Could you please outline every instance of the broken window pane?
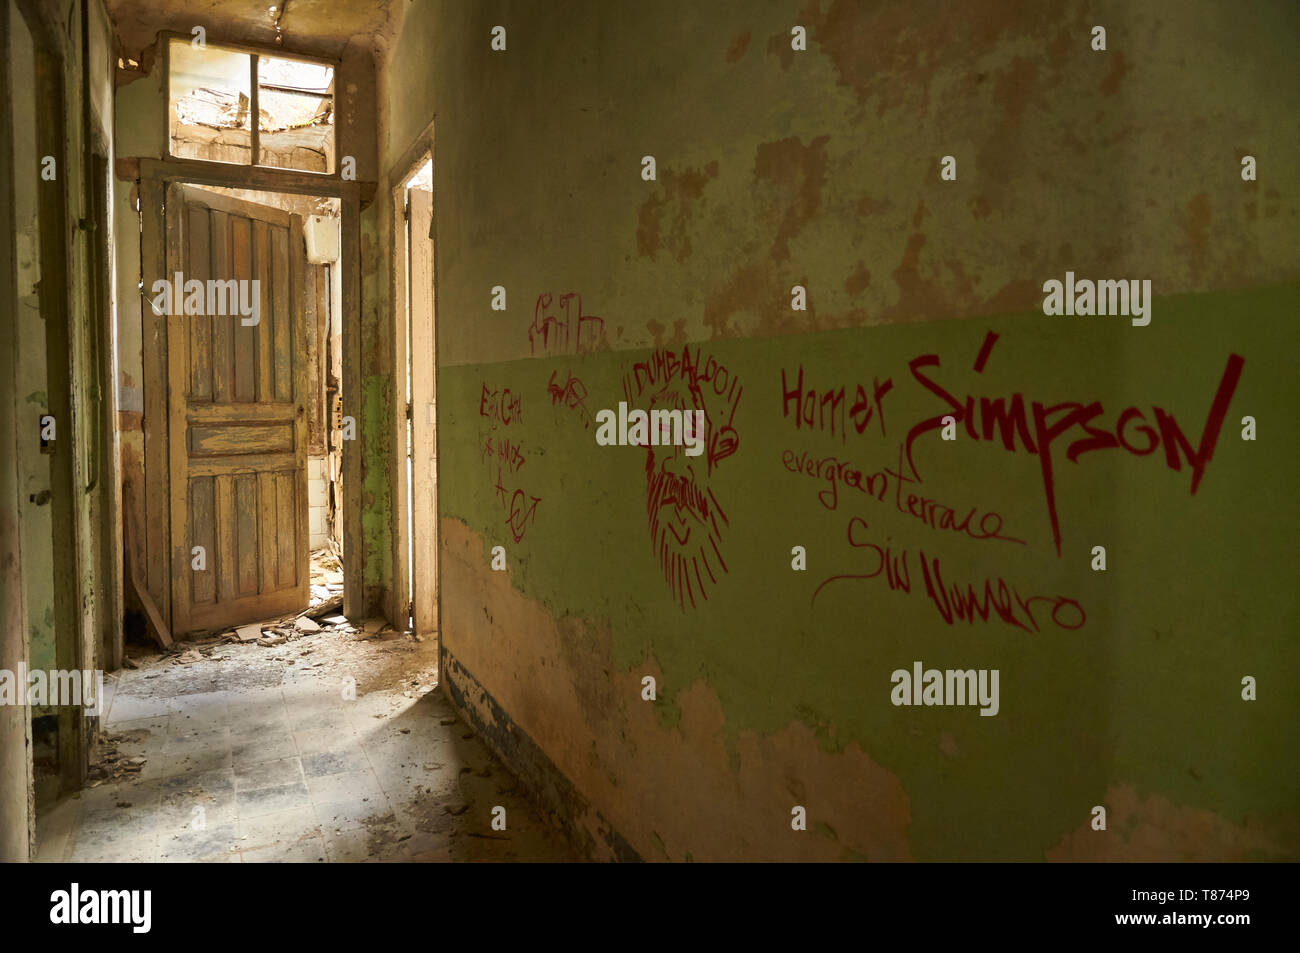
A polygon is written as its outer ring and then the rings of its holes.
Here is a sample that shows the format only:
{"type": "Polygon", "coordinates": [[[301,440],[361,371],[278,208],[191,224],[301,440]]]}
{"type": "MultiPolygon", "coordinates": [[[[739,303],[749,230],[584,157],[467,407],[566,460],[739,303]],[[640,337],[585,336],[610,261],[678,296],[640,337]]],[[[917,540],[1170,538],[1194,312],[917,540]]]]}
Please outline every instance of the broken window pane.
{"type": "Polygon", "coordinates": [[[172,40],[169,49],[169,123],[170,153],[177,157],[243,164],[251,163],[252,140],[251,125],[251,55],[210,46],[195,48],[188,40],[172,40]]]}
{"type": "Polygon", "coordinates": [[[325,64],[267,56],[258,56],[259,150],[258,165],[330,174],[334,171],[334,150],[333,67],[325,64]]]}

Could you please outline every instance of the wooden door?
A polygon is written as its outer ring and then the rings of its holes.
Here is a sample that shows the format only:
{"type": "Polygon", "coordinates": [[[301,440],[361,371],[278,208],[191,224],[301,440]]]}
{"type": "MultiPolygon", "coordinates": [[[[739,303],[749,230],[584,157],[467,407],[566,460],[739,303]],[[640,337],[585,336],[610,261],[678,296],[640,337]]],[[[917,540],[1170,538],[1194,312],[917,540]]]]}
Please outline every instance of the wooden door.
{"type": "Polygon", "coordinates": [[[228,627],[301,610],[308,606],[306,368],[307,358],[303,277],[305,253],[300,216],[181,185],[173,185],[167,190],[167,279],[181,271],[184,279],[258,281],[259,323],[246,325],[241,313],[184,315],[183,298],[177,295],[167,322],[172,590],[172,628],[175,633],[228,627]],[[196,547],[202,547],[203,568],[199,568],[196,547]]]}
{"type": "Polygon", "coordinates": [[[438,548],[436,489],[436,419],[433,263],[433,251],[431,238],[432,196],[430,192],[414,189],[408,192],[410,207],[408,240],[409,260],[411,395],[412,518],[413,576],[411,583],[414,625],[417,633],[430,633],[437,629],[437,598],[436,573],[438,548]]]}

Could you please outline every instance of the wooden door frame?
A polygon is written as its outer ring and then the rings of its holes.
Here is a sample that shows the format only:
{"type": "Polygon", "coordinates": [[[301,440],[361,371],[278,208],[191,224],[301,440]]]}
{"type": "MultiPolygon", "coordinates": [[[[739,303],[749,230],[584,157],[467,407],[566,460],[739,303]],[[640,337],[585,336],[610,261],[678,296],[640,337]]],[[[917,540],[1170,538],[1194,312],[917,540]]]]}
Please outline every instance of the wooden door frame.
{"type": "Polygon", "coordinates": [[[112,144],[95,128],[88,151],[87,180],[87,207],[93,220],[88,268],[90,318],[94,323],[99,414],[95,465],[89,490],[99,484],[101,506],[97,540],[100,602],[96,612],[99,629],[99,667],[108,672],[121,668],[124,651],[122,608],[124,604],[124,572],[122,538],[122,486],[117,421],[118,352],[114,278],[115,268],[113,218],[112,144]],[[96,163],[103,163],[102,179],[96,163]]]}
{"type": "MultiPolygon", "coordinates": [[[[21,546],[23,508],[21,465],[19,454],[18,369],[17,344],[19,319],[16,253],[15,190],[19,183],[12,149],[7,145],[0,154],[0,266],[5,272],[0,303],[0,466],[6,469],[0,480],[0,627],[0,667],[12,672],[31,661],[21,546]]],[[[34,790],[30,707],[23,705],[0,708],[0,863],[26,862],[31,858],[35,841],[34,790]]],[[[22,12],[11,3],[0,11],[0,51],[6,58],[0,69],[0,142],[13,143],[13,92],[10,81],[10,55],[14,34],[10,23],[16,18],[27,22],[22,12]]]]}
{"type": "MultiPolygon", "coordinates": [[[[404,214],[405,183],[427,161],[433,161],[434,122],[432,120],[389,170],[391,222],[390,297],[393,307],[389,330],[392,337],[394,360],[394,389],[404,388],[406,382],[398,377],[406,368],[408,340],[404,330],[408,304],[405,288],[407,264],[399,264],[399,255],[405,255],[406,225],[404,214]]],[[[405,607],[415,600],[407,568],[407,484],[405,463],[408,451],[405,401],[394,399],[391,422],[394,451],[391,460],[392,535],[393,543],[392,561],[394,572],[387,611],[393,624],[406,621],[405,607]]],[[[433,305],[434,334],[436,342],[436,251],[432,273],[434,287],[429,295],[433,305]]],[[[440,576],[434,582],[435,592],[431,594],[440,611],[440,576]]],[[[437,367],[435,354],[434,391],[437,394],[437,367]]],[[[436,471],[432,476],[437,486],[436,471]]],[[[439,558],[434,565],[442,566],[439,558]]]]}
{"type": "MultiPolygon", "coordinates": [[[[64,38],[63,26],[48,6],[32,0],[20,0],[9,12],[22,16],[31,36],[36,73],[37,99],[48,111],[36,127],[36,155],[53,156],[58,173],[54,185],[37,182],[41,273],[39,296],[41,313],[46,325],[47,413],[55,417],[63,433],[49,462],[53,532],[55,653],[56,667],[65,671],[85,669],[81,599],[87,592],[77,531],[83,497],[77,485],[75,457],[79,451],[73,419],[75,369],[73,308],[78,302],[75,264],[78,222],[69,212],[74,206],[72,166],[68,165],[70,137],[66,93],[68,88],[67,61],[78,54],[64,38]]],[[[59,771],[63,791],[79,790],[84,784],[88,765],[85,711],[79,706],[58,707],[59,771]]]]}
{"type": "MultiPolygon", "coordinates": [[[[361,339],[360,212],[373,189],[360,182],[335,180],[314,174],[237,166],[193,160],[140,159],[141,269],[144,290],[152,288],[154,280],[167,279],[165,197],[168,186],[172,183],[339,198],[341,207],[341,300],[344,415],[360,419],[361,339]]],[[[167,320],[142,303],[142,350],[144,397],[144,515],[147,584],[167,623],[171,625],[171,581],[172,575],[170,487],[167,320]]],[[[364,582],[365,552],[361,520],[361,450],[356,439],[343,443],[343,525],[344,615],[354,619],[366,614],[364,582]]]]}

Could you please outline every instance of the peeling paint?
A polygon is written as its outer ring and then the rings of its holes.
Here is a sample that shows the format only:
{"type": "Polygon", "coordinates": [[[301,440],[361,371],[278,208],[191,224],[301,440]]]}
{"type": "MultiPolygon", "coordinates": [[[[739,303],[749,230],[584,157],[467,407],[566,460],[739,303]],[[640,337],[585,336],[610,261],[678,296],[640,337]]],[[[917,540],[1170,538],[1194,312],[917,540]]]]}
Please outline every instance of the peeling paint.
{"type": "Polygon", "coordinates": [[[738,61],[743,57],[749,46],[751,35],[748,30],[735,36],[727,50],[726,59],[727,63],[734,63],[738,61]]]}
{"type": "MultiPolygon", "coordinates": [[[[452,697],[460,709],[492,711],[474,719],[486,741],[511,764],[521,764],[518,739],[522,731],[584,798],[572,793],[546,796],[560,799],[588,852],[599,858],[620,859],[605,843],[611,826],[631,845],[678,860],[846,859],[850,852],[874,860],[910,860],[906,834],[911,808],[897,778],[869,758],[854,741],[838,752],[827,751],[808,727],[797,721],[768,736],[743,731],[735,738],[736,765],[728,754],[720,699],[700,680],[678,693],[682,719],[670,728],[658,723],[651,706],[639,700],[640,671],[623,673],[614,666],[608,634],[569,616],[561,621],[511,587],[505,573],[481,574],[475,569],[483,544],[455,520],[442,520],[445,586],[467,596],[476,589],[502,629],[528,633],[529,648],[482,638],[465,599],[444,615],[452,697]],[[813,804],[809,811],[834,830],[805,837],[789,830],[790,806],[805,800],[813,804]],[[559,667],[556,673],[519,680],[509,674],[520,670],[521,651],[559,667]],[[500,686],[491,695],[485,684],[500,686]],[[465,672],[480,673],[471,682],[465,672]]],[[[564,784],[553,779],[540,789],[564,784]]]]}
{"type": "Polygon", "coordinates": [[[1086,819],[1045,852],[1046,859],[1054,861],[1089,862],[1223,862],[1229,863],[1290,861],[1300,854],[1300,827],[1294,814],[1247,818],[1239,825],[1209,810],[1177,804],[1158,794],[1143,795],[1129,783],[1109,786],[1099,803],[1107,809],[1107,830],[1092,830],[1091,815],[1084,812],[1086,819]]]}
{"type": "Polygon", "coordinates": [[[693,204],[699,202],[708,183],[718,177],[718,163],[714,160],[701,170],[689,169],[678,172],[670,168],[659,169],[659,176],[662,181],[658,193],[646,199],[640,208],[637,241],[639,254],[653,260],[661,249],[668,251],[676,261],[682,262],[691,256],[691,247],[688,224],[693,211],[693,204]]]}
{"type": "MultiPolygon", "coordinates": [[[[1157,556],[1167,546],[1191,553],[1201,520],[1220,528],[1245,521],[1254,547],[1275,551],[1281,537],[1235,489],[1248,479],[1264,499],[1284,493],[1285,473],[1260,473],[1232,441],[1222,441],[1214,473],[1193,497],[1150,470],[1142,487],[1122,460],[1065,469],[1074,539],[1103,538],[1144,568],[1134,577],[1079,574],[1069,561],[1029,557],[1022,571],[1041,575],[1044,591],[1069,591],[1088,606],[1090,639],[973,637],[908,612],[906,602],[866,590],[829,616],[807,610],[811,586],[778,558],[793,526],[823,575],[854,570],[834,553],[843,545],[844,522],[780,467],[782,446],[814,447],[885,465],[879,439],[846,446],[799,432],[781,415],[780,368],[816,371],[818,385],[893,376],[885,417],[891,435],[926,415],[925,391],[905,378],[909,358],[936,348],[945,387],[983,386],[969,366],[985,329],[1002,336],[990,373],[1028,393],[1076,394],[1096,387],[1107,408],[1142,396],[1113,372],[1091,326],[1045,322],[1035,299],[1027,311],[981,322],[921,322],[772,339],[721,339],[703,347],[745,381],[740,450],[711,484],[728,509],[728,572],[696,612],[684,614],[662,591],[645,533],[644,456],[628,449],[596,447],[587,431],[544,403],[549,375],[566,365],[563,357],[441,370],[442,445],[443,642],[518,730],[526,734],[591,807],[570,811],[603,857],[600,830],[614,829],[644,858],[1039,859],[1081,821],[1077,808],[1120,778],[1240,826],[1239,813],[1286,819],[1284,782],[1245,791],[1232,777],[1241,751],[1162,730],[1150,707],[1182,704],[1166,693],[1154,697],[1133,680],[1165,657],[1160,649],[1127,636],[1178,608],[1152,601],[1149,591],[1178,592],[1180,569],[1157,556]],[[1018,709],[987,721],[889,709],[884,670],[899,660],[991,651],[1004,663],[1004,683],[1033,687],[1018,709]],[[529,486],[546,508],[523,541],[511,540],[475,453],[481,381],[509,382],[533,411],[514,435],[528,455],[529,486]],[[831,788],[864,792],[855,803],[818,800],[805,841],[770,840],[799,798],[824,799],[831,788]],[[1199,750],[1199,781],[1164,771],[1170,750],[1199,750]],[[1012,791],[1005,782],[1026,764],[1056,763],[1063,749],[1072,759],[1012,791]],[[1081,503],[1112,484],[1134,499],[1081,503]],[[508,572],[489,571],[490,550],[505,545],[508,572]],[[659,686],[654,704],[640,699],[645,674],[659,686]]],[[[1283,400],[1289,312],[1298,289],[1293,285],[1245,294],[1156,300],[1161,321],[1144,330],[1127,360],[1143,368],[1139,390],[1175,407],[1197,407],[1222,355],[1241,350],[1254,391],[1242,390],[1242,405],[1283,400]],[[1195,373],[1168,364],[1160,355],[1188,339],[1198,341],[1195,373]],[[1220,322],[1220,314],[1273,315],[1249,326],[1220,322]]],[[[920,461],[927,478],[940,466],[945,484],[1015,515],[1016,527],[1043,543],[1034,475],[972,446],[920,461]]],[[[1215,563],[1226,591],[1250,591],[1256,628],[1274,632],[1287,610],[1287,587],[1261,590],[1257,558],[1237,569],[1215,563]]],[[[617,400],[619,374],[643,352],[584,355],[580,372],[593,407],[617,400]]],[[[1220,628],[1202,609],[1183,621],[1185,652],[1215,653],[1220,628]]],[[[973,295],[976,278],[955,258],[936,277],[944,295],[973,295]]],[[[943,547],[942,540],[907,540],[883,512],[860,514],[897,546],[943,547]]],[[[1282,747],[1295,728],[1284,719],[1252,729],[1253,744],[1282,747]]],[[[1212,716],[1227,727],[1240,715],[1220,692],[1212,716]]],[[[1178,695],[1206,714],[1205,685],[1178,695]]],[[[1012,285],[994,295],[1033,296],[1037,289],[1012,285]]],[[[986,571],[988,554],[971,552],[971,572],[986,571]]],[[[930,212],[914,206],[913,221],[929,223],[930,212]]],[[[1270,842],[1283,854],[1289,843],[1280,833],[1270,842]]]]}
{"type": "MultiPolygon", "coordinates": [[[[1294,449],[1266,468],[1237,440],[1220,440],[1212,473],[1191,498],[1181,475],[1087,458],[1057,468],[1075,541],[1103,538],[1140,572],[1090,575],[1062,557],[1006,557],[1050,591],[1077,591],[1090,608],[1088,639],[949,628],[907,610],[906,597],[866,587],[814,612],[787,555],[798,535],[818,573],[864,571],[839,557],[848,509],[829,514],[780,464],[785,449],[884,467],[908,425],[940,410],[906,371],[913,356],[941,355],[935,374],[955,395],[1033,393],[1046,403],[1097,394],[1111,409],[1158,399],[1190,427],[1208,399],[1196,382],[1221,370],[1226,353],[1244,353],[1241,406],[1294,405],[1295,280],[1297,150],[1291,147],[1300,94],[1280,83],[1261,89],[1256,75],[1286,74],[1294,16],[1276,8],[1202,29],[1215,4],[1054,7],[1029,0],[980,0],[922,18],[908,1],[803,0],[790,9],[726,1],[702,13],[668,2],[616,17],[592,3],[563,27],[531,17],[536,42],[493,61],[443,40],[431,26],[445,16],[458,34],[491,27],[490,12],[432,2],[423,41],[403,40],[397,65],[424,77],[426,113],[398,104],[404,130],[438,117],[439,419],[444,631],[450,674],[500,751],[544,794],[595,856],[614,857],[613,830],[643,859],[797,858],[1039,861],[1100,853],[1293,856],[1296,786],[1270,752],[1294,749],[1297,729],[1272,696],[1244,731],[1239,702],[1213,681],[1232,657],[1221,636],[1249,621],[1272,665],[1292,664],[1293,586],[1261,581],[1271,558],[1211,558],[1203,540],[1249,538],[1255,550],[1283,553],[1287,538],[1256,501],[1289,499],[1294,449]],[[620,374],[650,351],[691,343],[744,379],[739,451],[710,481],[727,506],[730,574],[692,614],[667,596],[646,535],[645,455],[602,447],[547,401],[550,373],[579,376],[591,408],[617,405],[620,374]],[[877,675],[895,663],[967,654],[1003,661],[1005,683],[1027,690],[996,719],[889,707],[877,675]],[[533,411],[519,431],[541,508],[525,539],[511,537],[479,456],[476,398],[485,379],[515,387],[533,411]],[[803,367],[819,390],[893,375],[882,436],[827,440],[783,417],[779,374],[803,367]],[[1042,281],[1066,271],[1153,280],[1157,317],[1145,330],[1043,319],[1042,281]],[[612,351],[545,359],[529,350],[527,301],[553,288],[575,288],[604,320],[612,351]],[[1082,836],[1089,806],[1113,800],[1124,847],[1107,848],[1082,836]],[[1238,181],[1243,154],[1268,155],[1268,186],[1238,181]],[[1172,673],[1154,627],[1203,663],[1172,673]],[[485,319],[485,288],[509,283],[511,311],[485,319]],[[989,328],[1002,336],[987,371],[972,371],[978,342],[989,328]],[[464,89],[489,89],[489,104],[529,103],[529,109],[464,109],[464,89]],[[1188,592],[1188,578],[1203,580],[1189,605],[1156,605],[1151,593],[1188,592]],[[786,838],[794,799],[808,799],[809,831],[786,838]],[[602,54],[573,56],[559,71],[545,57],[558,43],[602,54]],[[1090,51],[1089,26],[1107,22],[1112,50],[1090,51]],[[641,182],[636,159],[655,152],[661,181],[641,182]],[[661,689],[654,704],[640,700],[640,676],[651,674],[661,689]],[[790,26],[808,26],[808,51],[790,50],[790,26]],[[710,43],[682,43],[685,25],[712,30],[710,43]],[[488,569],[493,545],[506,546],[509,571],[488,569]],[[1249,757],[1268,777],[1243,781],[1238,764],[1249,757]],[[939,159],[957,157],[957,181],[939,179],[939,159]],[[808,311],[791,310],[792,285],[808,289],[808,311]]],[[[1042,517],[1036,463],[967,439],[926,463],[926,483],[1000,507],[1019,527],[1042,517]]],[[[918,543],[886,513],[854,510],[897,549],[918,543]]],[[[998,559],[956,547],[973,574],[998,559]]]]}
{"type": "Polygon", "coordinates": [[[391,422],[390,380],[387,376],[369,375],[362,380],[361,416],[358,422],[358,436],[364,446],[362,489],[362,539],[366,549],[365,580],[367,586],[380,586],[392,578],[391,537],[391,490],[389,469],[386,463],[389,444],[387,436],[391,422]]]}
{"type": "Polygon", "coordinates": [[[825,176],[827,134],[814,139],[805,146],[797,137],[759,144],[755,158],[754,173],[757,188],[768,206],[782,210],[771,251],[772,259],[779,261],[789,258],[789,243],[818,212],[821,204],[821,191],[825,176]],[[764,182],[770,184],[771,190],[765,187],[764,182]]]}

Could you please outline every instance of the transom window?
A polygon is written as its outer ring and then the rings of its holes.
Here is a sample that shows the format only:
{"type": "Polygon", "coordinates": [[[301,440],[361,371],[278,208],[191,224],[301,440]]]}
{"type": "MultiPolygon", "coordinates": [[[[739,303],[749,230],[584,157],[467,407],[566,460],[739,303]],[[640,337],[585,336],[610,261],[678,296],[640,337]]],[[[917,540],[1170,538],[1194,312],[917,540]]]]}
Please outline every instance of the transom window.
{"type": "Polygon", "coordinates": [[[257,53],[210,44],[198,48],[186,39],[172,39],[169,44],[168,107],[169,153],[175,157],[330,174],[336,170],[333,64],[296,56],[257,53]]]}

